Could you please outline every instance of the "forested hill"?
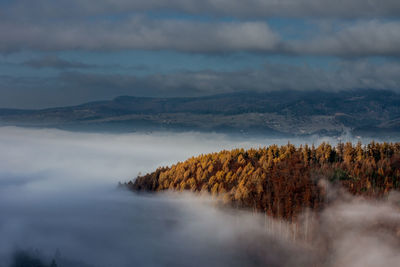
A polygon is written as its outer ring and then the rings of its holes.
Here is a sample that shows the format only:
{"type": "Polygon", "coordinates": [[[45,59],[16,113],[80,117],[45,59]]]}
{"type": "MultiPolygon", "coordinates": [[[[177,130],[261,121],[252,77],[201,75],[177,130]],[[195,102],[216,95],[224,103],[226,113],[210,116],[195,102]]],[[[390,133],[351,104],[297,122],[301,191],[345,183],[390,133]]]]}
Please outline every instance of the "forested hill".
{"type": "Polygon", "coordinates": [[[70,129],[138,131],[165,130],[186,130],[228,132],[241,133],[303,135],[319,133],[333,135],[339,135],[345,131],[350,131],[357,135],[392,135],[400,136],[400,94],[391,91],[377,90],[359,90],[334,92],[318,91],[290,91],[280,90],[260,93],[250,92],[235,93],[202,97],[190,97],[160,98],[121,96],[109,101],[92,102],[76,106],[44,109],[40,110],[22,110],[0,109],[0,125],[34,126],[63,128],[70,129]]]}
{"type": "Polygon", "coordinates": [[[162,167],[151,173],[139,177],[125,185],[132,190],[138,191],[189,190],[195,192],[207,192],[215,196],[222,196],[224,203],[231,203],[234,207],[249,208],[264,212],[272,216],[293,220],[306,207],[316,210],[322,208],[327,199],[326,188],[319,186],[319,182],[323,179],[342,186],[354,195],[363,195],[367,197],[382,197],[393,189],[400,189],[400,143],[372,143],[363,146],[359,142],[356,146],[350,143],[340,144],[335,147],[325,143],[317,147],[304,146],[296,147],[290,144],[280,147],[273,145],[265,148],[245,150],[238,149],[194,157],[169,167],[162,167]]]}

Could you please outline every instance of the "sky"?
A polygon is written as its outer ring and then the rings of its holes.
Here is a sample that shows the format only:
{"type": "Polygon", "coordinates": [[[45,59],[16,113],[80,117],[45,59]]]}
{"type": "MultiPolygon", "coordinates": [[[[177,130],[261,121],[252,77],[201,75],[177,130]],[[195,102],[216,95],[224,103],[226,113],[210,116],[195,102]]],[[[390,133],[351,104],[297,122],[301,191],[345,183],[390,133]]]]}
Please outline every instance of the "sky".
{"type": "Polygon", "coordinates": [[[122,95],[164,97],[197,96],[241,91],[300,90],[330,90],[375,89],[400,90],[400,2],[396,0],[243,0],[146,0],[0,0],[0,107],[11,108],[40,108],[78,104],[89,101],[109,99],[122,95]]]}

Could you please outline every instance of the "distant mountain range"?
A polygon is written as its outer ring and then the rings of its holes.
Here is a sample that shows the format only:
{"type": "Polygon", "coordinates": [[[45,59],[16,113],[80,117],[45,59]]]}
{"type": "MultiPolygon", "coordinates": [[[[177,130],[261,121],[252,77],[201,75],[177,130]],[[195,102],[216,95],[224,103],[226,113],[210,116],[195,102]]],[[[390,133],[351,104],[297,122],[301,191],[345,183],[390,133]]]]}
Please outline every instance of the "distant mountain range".
{"type": "Polygon", "coordinates": [[[377,90],[353,90],[336,92],[316,91],[276,91],[260,93],[252,93],[246,92],[216,95],[204,97],[190,97],[160,98],[121,96],[109,101],[90,102],[82,105],[36,110],[0,109],[0,124],[30,127],[50,127],[73,130],[96,131],[156,131],[160,130],[183,131],[191,130],[198,131],[212,131],[230,133],[274,135],[308,135],[313,134],[336,135],[349,131],[356,135],[367,136],[400,136],[400,94],[391,91],[377,90]]]}

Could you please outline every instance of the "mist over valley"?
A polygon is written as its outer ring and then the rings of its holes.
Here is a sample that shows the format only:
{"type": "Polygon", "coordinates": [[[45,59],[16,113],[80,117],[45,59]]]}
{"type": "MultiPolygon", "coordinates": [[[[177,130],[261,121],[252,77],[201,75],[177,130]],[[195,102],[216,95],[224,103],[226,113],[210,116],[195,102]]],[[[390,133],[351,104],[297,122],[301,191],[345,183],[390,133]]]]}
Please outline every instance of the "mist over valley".
{"type": "MultiPolygon", "coordinates": [[[[287,144],[288,139],[240,139],[226,135],[197,133],[109,134],[69,132],[51,129],[28,129],[3,126],[0,130],[0,149],[9,153],[1,153],[0,196],[0,229],[2,238],[0,242],[1,267],[15,266],[17,257],[23,258],[25,252],[32,259],[39,259],[44,266],[49,266],[53,259],[58,266],[150,266],[308,266],[321,263],[331,252],[318,249],[321,243],[339,248],[352,245],[352,234],[368,241],[365,248],[356,246],[350,253],[359,253],[371,250],[377,255],[374,259],[392,266],[399,258],[396,237],[384,238],[399,221],[396,195],[382,202],[367,201],[338,193],[336,202],[325,210],[320,220],[313,222],[312,215],[308,217],[307,225],[313,225],[313,241],[305,239],[294,240],[290,232],[293,226],[286,222],[267,217],[262,213],[220,207],[212,196],[173,193],[159,194],[137,194],[117,188],[118,182],[125,182],[141,173],[151,172],[159,166],[167,166],[195,155],[240,147],[261,147],[273,144],[287,144]],[[362,230],[375,227],[376,219],[382,223],[381,232],[362,230]],[[341,234],[341,238],[333,237],[334,230],[341,234]]],[[[349,261],[347,252],[340,250],[331,255],[328,266],[345,261],[350,266],[367,263],[364,257],[353,257],[349,261]]],[[[291,140],[297,145],[305,142],[318,144],[328,141],[334,144],[340,140],[315,136],[307,140],[299,139],[291,140]]],[[[355,142],[359,139],[348,136],[341,139],[355,142]]]]}

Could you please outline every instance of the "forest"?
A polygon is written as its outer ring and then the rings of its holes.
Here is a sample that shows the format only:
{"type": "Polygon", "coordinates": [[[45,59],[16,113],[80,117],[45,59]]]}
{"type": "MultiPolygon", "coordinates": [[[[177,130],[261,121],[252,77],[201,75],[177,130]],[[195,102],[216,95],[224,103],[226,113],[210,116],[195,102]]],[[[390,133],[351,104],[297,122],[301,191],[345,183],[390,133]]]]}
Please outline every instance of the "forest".
{"type": "Polygon", "coordinates": [[[169,167],[161,167],[151,173],[141,176],[122,185],[134,191],[154,192],[167,190],[178,191],[187,191],[210,194],[223,204],[242,209],[251,209],[277,218],[281,218],[293,222],[306,207],[314,211],[322,210],[329,200],[327,186],[321,186],[325,181],[329,181],[329,185],[339,187],[355,195],[367,198],[385,198],[391,190],[400,189],[400,143],[380,143],[372,142],[364,146],[360,142],[356,144],[343,143],[333,146],[327,143],[323,143],[317,147],[306,145],[296,146],[289,144],[282,146],[272,145],[268,147],[246,150],[242,149],[226,150],[216,153],[201,155],[176,164],[169,167]]]}

